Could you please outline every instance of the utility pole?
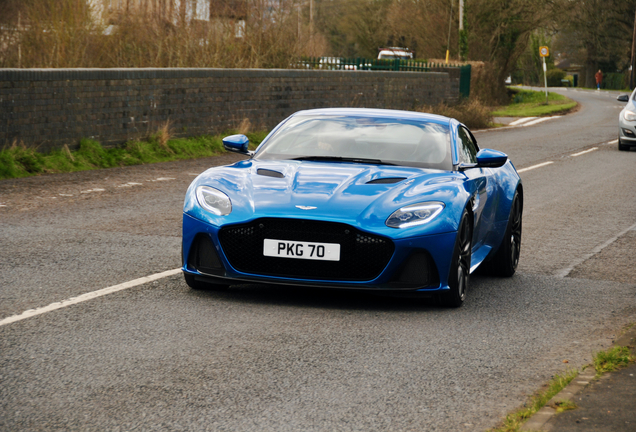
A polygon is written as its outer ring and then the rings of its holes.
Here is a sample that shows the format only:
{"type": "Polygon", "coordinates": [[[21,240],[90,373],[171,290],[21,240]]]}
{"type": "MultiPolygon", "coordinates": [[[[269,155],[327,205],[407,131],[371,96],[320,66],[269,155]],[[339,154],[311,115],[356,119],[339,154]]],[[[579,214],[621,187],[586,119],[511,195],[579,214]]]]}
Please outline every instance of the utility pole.
{"type": "Polygon", "coordinates": [[[309,22],[310,28],[310,40],[314,39],[313,38],[313,8],[314,10],[313,4],[313,0],[310,0],[310,24],[309,22]]]}
{"type": "Polygon", "coordinates": [[[447,46],[445,63],[448,64],[449,56],[450,40],[451,34],[452,16],[452,12],[453,0],[451,0],[450,5],[451,5],[450,9],[449,24],[448,41],[447,46]]]}
{"type": "Polygon", "coordinates": [[[630,81],[629,86],[632,91],[636,86],[635,77],[634,77],[636,66],[636,12],[635,14],[634,26],[633,33],[633,38],[631,56],[631,62],[630,81]]]}
{"type": "Polygon", "coordinates": [[[21,45],[22,35],[20,34],[21,30],[21,13],[22,12],[18,11],[18,19],[17,23],[18,37],[18,68],[21,68],[21,56],[22,58],[21,51],[21,45]]]}
{"type": "Polygon", "coordinates": [[[466,60],[467,46],[466,48],[467,42],[467,37],[466,33],[464,29],[464,0],[459,0],[459,21],[458,42],[459,40],[458,49],[458,58],[460,62],[466,60]]]}

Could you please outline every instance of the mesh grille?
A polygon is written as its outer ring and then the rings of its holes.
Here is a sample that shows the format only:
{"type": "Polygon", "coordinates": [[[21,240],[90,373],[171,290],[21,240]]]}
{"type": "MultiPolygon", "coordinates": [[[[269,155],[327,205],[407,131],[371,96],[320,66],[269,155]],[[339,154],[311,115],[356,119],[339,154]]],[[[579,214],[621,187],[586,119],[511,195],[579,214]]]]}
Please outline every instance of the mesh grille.
{"type": "Polygon", "coordinates": [[[376,278],[387,265],[394,251],[393,242],[389,239],[364,233],[348,225],[339,223],[290,219],[262,218],[248,224],[225,227],[219,231],[220,243],[231,265],[238,270],[243,272],[303,279],[367,281],[376,278]],[[340,261],[326,261],[272,257],[263,256],[264,239],[268,239],[328,243],[340,243],[340,261]]]}

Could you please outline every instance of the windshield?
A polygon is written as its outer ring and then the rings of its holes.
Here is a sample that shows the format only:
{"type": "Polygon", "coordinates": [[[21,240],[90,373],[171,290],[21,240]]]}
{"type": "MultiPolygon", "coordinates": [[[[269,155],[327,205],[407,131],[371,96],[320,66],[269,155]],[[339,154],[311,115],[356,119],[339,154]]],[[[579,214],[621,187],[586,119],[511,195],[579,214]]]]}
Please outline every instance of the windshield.
{"type": "Polygon", "coordinates": [[[312,159],[317,160],[340,160],[358,162],[378,163],[451,170],[449,130],[447,126],[430,122],[390,118],[342,116],[308,116],[298,115],[287,121],[257,152],[254,159],[267,160],[312,159]]]}

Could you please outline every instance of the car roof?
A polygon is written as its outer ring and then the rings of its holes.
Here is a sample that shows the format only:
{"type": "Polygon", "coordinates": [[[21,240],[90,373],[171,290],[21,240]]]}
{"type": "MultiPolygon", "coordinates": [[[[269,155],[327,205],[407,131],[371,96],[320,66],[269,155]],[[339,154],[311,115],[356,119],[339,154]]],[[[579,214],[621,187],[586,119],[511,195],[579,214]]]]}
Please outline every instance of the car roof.
{"type": "Polygon", "coordinates": [[[293,116],[306,116],[311,115],[318,116],[323,115],[340,116],[363,117],[376,117],[400,119],[404,119],[429,122],[448,126],[451,120],[450,118],[444,116],[419,112],[384,109],[360,108],[322,108],[320,109],[305,110],[294,113],[293,116]]]}

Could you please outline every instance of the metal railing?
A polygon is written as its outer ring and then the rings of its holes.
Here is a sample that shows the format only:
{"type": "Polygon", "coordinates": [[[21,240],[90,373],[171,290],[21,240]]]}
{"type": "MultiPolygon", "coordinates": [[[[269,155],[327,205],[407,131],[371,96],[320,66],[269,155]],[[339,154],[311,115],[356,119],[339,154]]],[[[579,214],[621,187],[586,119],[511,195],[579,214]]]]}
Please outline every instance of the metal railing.
{"type": "Polygon", "coordinates": [[[438,71],[441,69],[459,69],[460,75],[459,89],[461,97],[468,98],[470,91],[471,65],[436,63],[432,63],[414,60],[392,59],[377,59],[355,58],[333,57],[302,57],[295,63],[290,66],[295,69],[322,70],[377,71],[392,71],[425,72],[438,71]]]}

